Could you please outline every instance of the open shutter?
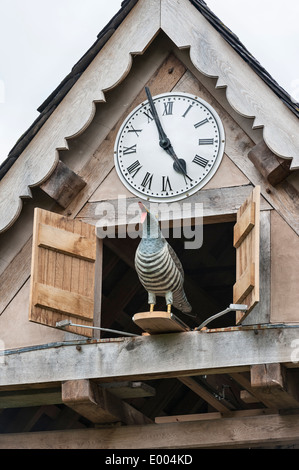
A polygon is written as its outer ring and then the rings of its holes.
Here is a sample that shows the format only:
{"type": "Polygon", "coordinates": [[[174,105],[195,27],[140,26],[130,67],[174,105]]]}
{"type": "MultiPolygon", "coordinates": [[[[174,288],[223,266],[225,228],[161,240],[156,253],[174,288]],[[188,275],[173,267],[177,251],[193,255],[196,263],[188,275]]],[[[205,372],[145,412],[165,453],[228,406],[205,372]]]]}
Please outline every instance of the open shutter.
{"type": "Polygon", "coordinates": [[[233,300],[234,304],[243,304],[249,306],[245,314],[241,312],[237,312],[236,322],[238,323],[248,315],[248,314],[259,301],[259,256],[260,234],[260,187],[258,186],[253,189],[251,194],[238,210],[237,215],[237,222],[234,228],[234,246],[236,249],[236,282],[233,288],[233,300]]]}
{"type": "MultiPolygon", "coordinates": [[[[72,220],[58,214],[37,208],[34,215],[33,241],[32,256],[30,305],[29,316],[30,321],[43,324],[54,328],[57,322],[64,320],[70,320],[76,324],[93,326],[94,306],[94,294],[96,247],[96,238],[94,226],[76,220],[72,220]]],[[[92,329],[68,326],[65,330],[87,336],[92,336],[92,329]]]]}

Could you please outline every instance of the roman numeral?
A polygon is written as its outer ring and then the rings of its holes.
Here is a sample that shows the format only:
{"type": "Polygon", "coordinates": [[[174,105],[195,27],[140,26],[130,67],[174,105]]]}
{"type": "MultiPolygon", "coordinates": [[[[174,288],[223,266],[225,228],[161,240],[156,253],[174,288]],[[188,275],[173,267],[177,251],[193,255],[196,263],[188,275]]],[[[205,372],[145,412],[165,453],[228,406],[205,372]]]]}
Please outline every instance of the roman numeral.
{"type": "Polygon", "coordinates": [[[134,178],[138,172],[142,167],[142,166],[138,160],[137,160],[128,167],[127,170],[132,176],[132,178],[134,178]]]}
{"type": "Polygon", "coordinates": [[[170,101],[166,103],[164,103],[164,109],[163,116],[166,115],[172,115],[173,113],[173,104],[175,104],[171,101],[170,101]]]}
{"type": "Polygon", "coordinates": [[[213,145],[214,143],[214,139],[212,138],[209,138],[205,139],[199,139],[198,144],[199,145],[213,145]]]}
{"type": "Polygon", "coordinates": [[[143,112],[144,115],[147,116],[148,120],[148,124],[149,123],[153,120],[152,112],[150,108],[148,110],[143,112]]]}
{"type": "Polygon", "coordinates": [[[205,168],[209,161],[209,160],[206,159],[198,155],[196,155],[193,160],[193,162],[203,167],[204,168],[205,168]]]}
{"type": "Polygon", "coordinates": [[[162,176],[162,191],[172,191],[172,189],[169,178],[168,176],[162,176]]]}
{"type": "Polygon", "coordinates": [[[149,188],[147,189],[151,189],[152,180],[153,178],[153,174],[151,174],[148,172],[147,172],[142,182],[141,183],[141,187],[142,185],[145,190],[147,186],[149,188]]]}
{"type": "Polygon", "coordinates": [[[189,106],[186,110],[184,114],[183,113],[182,117],[186,117],[186,116],[192,108],[193,106],[194,105],[189,105],[189,106]]]}
{"type": "Polygon", "coordinates": [[[134,146],[128,147],[124,147],[123,152],[124,155],[135,153],[136,153],[136,144],[132,145],[134,146]]]}
{"type": "Polygon", "coordinates": [[[194,125],[195,128],[201,127],[203,125],[209,122],[207,118],[195,124],[194,125]]]}
{"type": "Polygon", "coordinates": [[[139,137],[139,133],[143,132],[142,131],[142,129],[135,129],[131,124],[131,129],[128,129],[128,132],[133,132],[135,133],[137,137],[139,137]]]}

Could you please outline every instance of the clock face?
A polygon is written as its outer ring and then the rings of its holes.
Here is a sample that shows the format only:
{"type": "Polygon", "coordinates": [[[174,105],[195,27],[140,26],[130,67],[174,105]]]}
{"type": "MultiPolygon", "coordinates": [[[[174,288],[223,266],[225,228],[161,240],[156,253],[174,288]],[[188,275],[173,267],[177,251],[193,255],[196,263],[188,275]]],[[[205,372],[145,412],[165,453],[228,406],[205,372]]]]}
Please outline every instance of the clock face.
{"type": "Polygon", "coordinates": [[[225,139],[223,126],[219,117],[213,108],[206,102],[196,96],[184,93],[169,92],[152,97],[157,116],[155,120],[149,100],[138,105],[127,117],[118,133],[114,149],[116,170],[121,180],[130,192],[143,199],[155,202],[170,202],[180,200],[193,194],[205,185],[215,173],[223,157],[225,139]],[[166,135],[173,151],[164,143],[164,149],[160,144],[162,131],[166,135]],[[174,161],[179,159],[180,163],[174,161]]]}

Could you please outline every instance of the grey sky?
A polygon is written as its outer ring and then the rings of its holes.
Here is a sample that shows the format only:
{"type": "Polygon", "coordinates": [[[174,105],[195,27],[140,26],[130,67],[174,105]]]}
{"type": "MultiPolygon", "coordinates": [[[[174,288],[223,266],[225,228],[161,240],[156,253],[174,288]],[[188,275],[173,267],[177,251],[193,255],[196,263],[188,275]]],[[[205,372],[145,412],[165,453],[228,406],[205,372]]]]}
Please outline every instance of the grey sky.
{"type": "MultiPolygon", "coordinates": [[[[120,8],[121,0],[46,0],[0,0],[0,163],[5,159],[9,151],[38,115],[36,110],[69,72],[73,66],[93,43],[101,30],[120,8]]],[[[298,28],[299,6],[298,0],[286,0],[282,3],[277,0],[253,0],[249,2],[242,0],[206,0],[207,4],[232,31],[238,35],[240,39],[249,50],[278,82],[286,90],[299,101],[299,32],[298,28]]]]}

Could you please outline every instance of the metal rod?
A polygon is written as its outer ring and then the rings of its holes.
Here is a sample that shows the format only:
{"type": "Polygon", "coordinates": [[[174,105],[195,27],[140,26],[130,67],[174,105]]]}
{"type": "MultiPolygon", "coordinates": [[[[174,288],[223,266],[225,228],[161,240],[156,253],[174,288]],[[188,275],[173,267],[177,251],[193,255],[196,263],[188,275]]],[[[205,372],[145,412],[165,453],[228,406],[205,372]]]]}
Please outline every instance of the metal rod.
{"type": "Polygon", "coordinates": [[[201,329],[209,323],[219,317],[223,315],[232,311],[238,311],[236,310],[242,311],[246,311],[247,309],[247,305],[237,304],[230,304],[230,306],[224,310],[210,317],[204,321],[201,325],[196,328],[195,329],[195,330],[199,330],[201,329]]]}
{"type": "Polygon", "coordinates": [[[93,329],[94,330],[98,330],[111,333],[119,334],[121,335],[134,337],[141,336],[139,335],[120,331],[116,330],[98,327],[83,325],[79,324],[75,324],[70,321],[66,321],[57,322],[56,325],[56,327],[61,328],[63,328],[67,326],[71,326],[76,327],[93,329]]]}

